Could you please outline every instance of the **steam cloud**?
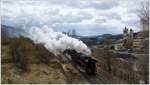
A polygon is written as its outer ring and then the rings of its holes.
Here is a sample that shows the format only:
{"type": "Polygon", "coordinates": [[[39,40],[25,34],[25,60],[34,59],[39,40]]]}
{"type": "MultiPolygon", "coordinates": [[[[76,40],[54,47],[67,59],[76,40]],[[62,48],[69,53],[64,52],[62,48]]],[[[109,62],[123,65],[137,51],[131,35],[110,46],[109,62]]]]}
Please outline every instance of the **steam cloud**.
{"type": "Polygon", "coordinates": [[[90,55],[91,53],[90,49],[80,40],[70,37],[69,36],[64,34],[60,32],[56,32],[51,28],[49,28],[49,27],[45,25],[46,26],[40,27],[42,28],[36,27],[31,27],[28,31],[27,37],[33,40],[35,44],[36,43],[42,43],[45,47],[47,49],[51,52],[52,52],[56,55],[58,55],[62,53],[65,49],[74,49],[78,52],[82,53],[86,55],[90,55]]]}
{"type": "Polygon", "coordinates": [[[91,53],[90,49],[80,40],[70,37],[69,36],[64,34],[60,32],[56,32],[51,28],[50,28],[46,25],[43,24],[46,23],[42,21],[38,16],[34,16],[26,13],[27,12],[24,12],[14,18],[13,19],[14,23],[16,27],[16,28],[20,28],[18,29],[23,31],[20,34],[25,37],[27,37],[34,41],[34,43],[40,43],[44,45],[47,50],[48,48],[48,50],[56,55],[58,55],[65,51],[63,50],[70,49],[74,49],[78,52],[82,53],[86,55],[90,55],[91,53]]]}

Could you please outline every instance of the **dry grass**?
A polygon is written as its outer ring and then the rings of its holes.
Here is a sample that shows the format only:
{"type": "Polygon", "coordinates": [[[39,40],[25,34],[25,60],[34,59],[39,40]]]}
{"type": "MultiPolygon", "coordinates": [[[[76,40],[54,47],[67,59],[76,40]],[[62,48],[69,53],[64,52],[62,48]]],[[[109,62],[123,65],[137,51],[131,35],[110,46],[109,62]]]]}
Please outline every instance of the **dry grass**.
{"type": "Polygon", "coordinates": [[[45,83],[43,84],[48,83],[46,84],[51,83],[66,83],[65,77],[61,71],[60,69],[56,69],[51,67],[44,64],[30,64],[28,68],[30,69],[30,71],[22,73],[18,68],[14,68],[13,64],[4,64],[6,65],[2,65],[2,83],[13,83],[17,84],[17,83],[19,84],[34,83],[42,84],[45,83]]]}

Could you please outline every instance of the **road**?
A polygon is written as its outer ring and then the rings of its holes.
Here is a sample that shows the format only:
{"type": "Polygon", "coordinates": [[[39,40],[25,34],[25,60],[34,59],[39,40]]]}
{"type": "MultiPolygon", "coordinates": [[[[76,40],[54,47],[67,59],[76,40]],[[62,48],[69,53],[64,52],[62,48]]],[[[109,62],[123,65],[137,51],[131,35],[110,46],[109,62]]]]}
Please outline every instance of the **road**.
{"type": "Polygon", "coordinates": [[[123,54],[127,54],[137,56],[143,56],[148,54],[136,53],[132,53],[134,52],[130,53],[126,51],[121,51],[109,50],[115,53],[123,54]]]}

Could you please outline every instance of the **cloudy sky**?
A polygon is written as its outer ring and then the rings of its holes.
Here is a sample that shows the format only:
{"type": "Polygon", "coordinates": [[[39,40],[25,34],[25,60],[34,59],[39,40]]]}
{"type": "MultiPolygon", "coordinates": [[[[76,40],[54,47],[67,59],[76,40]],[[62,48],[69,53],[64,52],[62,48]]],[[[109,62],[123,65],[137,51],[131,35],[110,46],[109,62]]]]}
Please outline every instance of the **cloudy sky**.
{"type": "Polygon", "coordinates": [[[32,26],[40,26],[47,25],[52,28],[56,31],[62,31],[60,32],[66,31],[66,32],[70,29],[75,29],[77,33],[77,34],[86,36],[89,35],[98,35],[107,33],[112,34],[117,34],[122,33],[122,29],[126,26],[129,28],[131,28],[135,31],[139,31],[140,27],[139,24],[138,11],[140,8],[141,2],[146,1],[144,0],[1,0],[1,23],[3,24],[12,26],[20,28],[24,26],[24,25],[28,26],[28,30],[32,26]]]}

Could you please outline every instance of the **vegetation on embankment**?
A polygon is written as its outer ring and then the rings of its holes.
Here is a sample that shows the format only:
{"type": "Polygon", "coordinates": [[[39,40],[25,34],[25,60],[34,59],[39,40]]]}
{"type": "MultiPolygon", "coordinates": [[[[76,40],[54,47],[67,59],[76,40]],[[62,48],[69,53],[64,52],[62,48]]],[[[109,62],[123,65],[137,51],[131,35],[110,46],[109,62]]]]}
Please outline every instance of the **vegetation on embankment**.
{"type": "Polygon", "coordinates": [[[34,44],[34,42],[33,41],[29,39],[24,37],[12,38],[6,36],[2,36],[2,45],[1,43],[2,49],[2,54],[1,58],[2,64],[1,71],[2,79],[2,83],[7,84],[17,84],[36,83],[40,84],[44,83],[45,84],[49,84],[54,83],[52,84],[71,83],[87,83],[77,72],[76,74],[69,72],[71,73],[68,73],[64,70],[61,58],[59,57],[61,56],[56,56],[52,53],[47,50],[42,44],[34,44]],[[68,78],[67,74],[70,75],[75,75],[68,78]]]}

